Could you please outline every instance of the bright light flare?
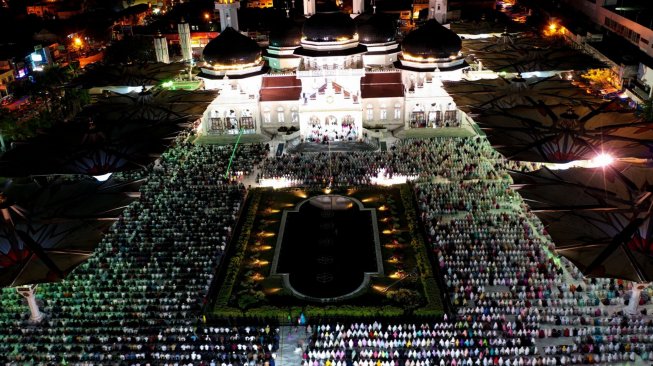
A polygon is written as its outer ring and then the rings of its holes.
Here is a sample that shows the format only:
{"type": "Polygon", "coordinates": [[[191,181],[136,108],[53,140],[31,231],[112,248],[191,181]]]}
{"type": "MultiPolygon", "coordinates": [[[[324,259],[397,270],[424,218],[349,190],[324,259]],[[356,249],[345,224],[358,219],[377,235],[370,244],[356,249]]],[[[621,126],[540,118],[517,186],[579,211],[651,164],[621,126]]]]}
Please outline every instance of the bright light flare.
{"type": "Polygon", "coordinates": [[[551,170],[564,170],[572,168],[593,168],[606,167],[611,165],[617,160],[612,155],[605,153],[601,153],[591,159],[587,160],[577,160],[566,163],[545,163],[542,165],[551,170]]]}
{"type": "Polygon", "coordinates": [[[306,192],[301,190],[297,190],[292,193],[297,197],[305,199],[309,197],[308,196],[306,192]]]}
{"type": "Polygon", "coordinates": [[[289,187],[292,185],[292,181],[286,178],[267,178],[265,179],[261,179],[260,183],[259,184],[260,187],[271,187],[274,189],[289,187]]]}
{"type": "Polygon", "coordinates": [[[605,167],[611,165],[614,161],[615,160],[611,155],[604,153],[600,153],[602,154],[597,155],[593,160],[597,167],[605,167]]]}
{"type": "Polygon", "coordinates": [[[376,185],[385,186],[390,186],[398,184],[404,184],[417,178],[417,176],[408,176],[396,174],[391,177],[386,176],[386,172],[382,169],[377,175],[376,177],[371,177],[371,183],[376,185]]]}
{"type": "Polygon", "coordinates": [[[261,245],[259,246],[255,246],[250,248],[251,251],[256,252],[267,251],[272,249],[272,246],[266,245],[261,245]]]}
{"type": "Polygon", "coordinates": [[[372,288],[376,291],[380,292],[384,292],[386,291],[386,287],[378,285],[373,285],[372,288]]]}

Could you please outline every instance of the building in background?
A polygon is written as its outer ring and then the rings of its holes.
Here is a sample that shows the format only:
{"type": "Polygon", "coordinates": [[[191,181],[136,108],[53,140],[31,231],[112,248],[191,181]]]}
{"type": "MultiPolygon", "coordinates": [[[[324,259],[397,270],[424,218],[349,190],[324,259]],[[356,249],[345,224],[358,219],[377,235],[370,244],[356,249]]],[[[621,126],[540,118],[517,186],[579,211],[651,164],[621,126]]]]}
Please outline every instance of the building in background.
{"type": "Polygon", "coordinates": [[[271,32],[268,47],[264,52],[253,40],[229,26],[204,48],[200,75],[207,89],[220,89],[219,95],[206,111],[199,130],[201,134],[274,133],[281,127],[297,129],[302,140],[315,142],[338,141],[356,141],[363,138],[364,129],[384,128],[394,129],[460,127],[461,115],[452,99],[442,88],[442,80],[459,80],[467,66],[461,52],[461,38],[436,20],[446,20],[446,1],[432,0],[428,22],[408,35],[400,45],[396,38],[396,23],[383,14],[348,14],[337,10],[317,11],[311,5],[312,0],[306,0],[305,15],[307,19],[301,28],[290,19],[271,32]]]}
{"type": "Polygon", "coordinates": [[[619,77],[629,97],[641,103],[653,99],[653,1],[645,0],[564,0],[565,4],[584,14],[592,22],[606,33],[606,37],[600,42],[588,45],[590,51],[598,53],[597,57],[606,57],[617,71],[619,77]],[[624,44],[621,39],[627,40],[628,44],[624,44]]]}

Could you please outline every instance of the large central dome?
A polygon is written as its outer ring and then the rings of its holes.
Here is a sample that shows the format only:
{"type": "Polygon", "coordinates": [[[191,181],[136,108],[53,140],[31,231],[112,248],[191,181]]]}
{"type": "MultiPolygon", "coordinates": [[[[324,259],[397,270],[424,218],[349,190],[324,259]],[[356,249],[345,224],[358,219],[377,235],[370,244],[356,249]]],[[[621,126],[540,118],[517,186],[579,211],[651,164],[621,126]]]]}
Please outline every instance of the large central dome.
{"type": "Polygon", "coordinates": [[[404,39],[402,43],[402,53],[414,58],[433,59],[443,59],[452,57],[457,57],[462,47],[462,42],[459,36],[454,32],[446,28],[433,19],[428,21],[422,26],[408,34],[404,39]]]}
{"type": "Polygon", "coordinates": [[[330,42],[351,40],[355,38],[357,29],[356,25],[349,15],[338,11],[328,12],[316,13],[306,20],[303,26],[302,33],[305,40],[316,42],[330,42]]]}
{"type": "MultiPolygon", "coordinates": [[[[396,28],[392,18],[384,14],[381,13],[373,15],[367,19],[362,19],[358,26],[359,42],[363,44],[374,44],[391,42],[395,40],[396,28]]],[[[357,20],[362,17],[360,15],[357,20]]]]}
{"type": "Polygon", "coordinates": [[[275,47],[296,47],[300,46],[301,40],[301,27],[291,20],[285,17],[284,20],[280,22],[270,31],[269,38],[269,45],[275,47]]]}
{"type": "Polygon", "coordinates": [[[230,27],[227,27],[215,38],[208,43],[203,51],[203,55],[204,59],[207,63],[222,66],[235,66],[256,63],[260,60],[262,51],[255,41],[230,27]]]}

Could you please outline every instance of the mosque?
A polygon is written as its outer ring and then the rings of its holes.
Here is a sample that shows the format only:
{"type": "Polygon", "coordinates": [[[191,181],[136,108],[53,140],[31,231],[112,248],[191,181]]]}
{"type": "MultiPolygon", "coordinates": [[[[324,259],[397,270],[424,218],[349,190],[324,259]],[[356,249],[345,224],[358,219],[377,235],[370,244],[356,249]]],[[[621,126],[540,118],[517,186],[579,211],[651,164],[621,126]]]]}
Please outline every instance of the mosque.
{"type": "Polygon", "coordinates": [[[396,38],[396,27],[392,19],[381,13],[363,14],[365,0],[354,0],[353,14],[346,14],[336,8],[315,12],[315,0],[304,0],[305,21],[302,26],[289,19],[270,32],[268,48],[263,49],[253,40],[238,31],[237,17],[238,1],[219,0],[215,8],[219,10],[223,29],[219,36],[210,41],[203,50],[204,63],[199,65],[205,89],[219,89],[219,95],[206,111],[199,129],[200,134],[267,133],[289,130],[297,131],[302,142],[359,141],[367,129],[398,129],[456,127],[461,124],[461,115],[452,99],[442,87],[442,80],[459,80],[467,66],[461,51],[461,40],[453,31],[442,25],[446,20],[446,0],[430,0],[428,19],[423,25],[406,35],[400,44],[396,38]]]}

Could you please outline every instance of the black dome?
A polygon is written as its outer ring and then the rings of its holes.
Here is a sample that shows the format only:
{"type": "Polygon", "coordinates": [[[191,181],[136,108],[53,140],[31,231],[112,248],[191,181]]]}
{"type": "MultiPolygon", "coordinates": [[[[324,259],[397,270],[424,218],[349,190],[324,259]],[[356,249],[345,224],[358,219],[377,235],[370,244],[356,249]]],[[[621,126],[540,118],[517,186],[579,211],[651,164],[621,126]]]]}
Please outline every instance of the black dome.
{"type": "Polygon", "coordinates": [[[389,16],[382,14],[374,14],[368,19],[358,24],[358,28],[359,42],[363,44],[367,44],[386,43],[395,40],[396,29],[393,20],[389,16]]]}
{"type": "Polygon", "coordinates": [[[205,61],[209,63],[216,63],[222,65],[235,65],[253,63],[260,59],[261,55],[261,49],[255,41],[228,26],[219,36],[210,41],[203,50],[203,56],[205,61]]]}
{"type": "Polygon", "coordinates": [[[408,34],[404,39],[402,43],[402,53],[406,53],[412,56],[427,58],[447,58],[451,56],[457,56],[462,47],[462,43],[460,37],[454,32],[446,28],[435,20],[431,19],[417,29],[408,34]]]}
{"type": "Polygon", "coordinates": [[[302,34],[301,27],[293,21],[289,19],[285,18],[283,19],[287,19],[271,30],[269,36],[269,45],[276,47],[293,47],[300,46],[302,34]]]}
{"type": "Polygon", "coordinates": [[[347,14],[340,12],[325,12],[314,14],[306,20],[303,26],[302,33],[306,40],[313,41],[323,41],[327,42],[336,41],[339,39],[353,39],[356,32],[356,26],[352,18],[347,14]]]}

